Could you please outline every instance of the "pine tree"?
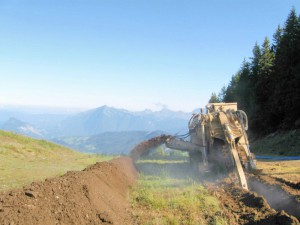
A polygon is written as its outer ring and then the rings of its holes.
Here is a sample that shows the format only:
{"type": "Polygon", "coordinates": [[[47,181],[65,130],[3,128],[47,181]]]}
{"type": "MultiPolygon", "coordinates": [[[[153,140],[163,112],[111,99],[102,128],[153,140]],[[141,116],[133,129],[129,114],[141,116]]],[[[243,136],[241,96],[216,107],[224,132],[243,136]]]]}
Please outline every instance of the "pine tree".
{"type": "Polygon", "coordinates": [[[218,98],[220,102],[225,102],[224,98],[225,100],[225,98],[227,87],[224,85],[218,95],[218,98]]]}
{"type": "Polygon", "coordinates": [[[279,46],[282,36],[282,31],[283,33],[282,27],[281,29],[280,24],[277,28],[277,29],[273,36],[273,40],[272,51],[276,54],[278,46],[279,46]]]}
{"type": "Polygon", "coordinates": [[[251,65],[251,69],[253,80],[253,85],[255,85],[259,72],[260,68],[260,64],[261,52],[260,46],[256,42],[252,52],[253,52],[253,57],[250,59],[252,60],[251,65]]]}
{"type": "Polygon", "coordinates": [[[209,103],[216,103],[220,102],[216,94],[216,93],[213,92],[210,98],[209,103]]]}
{"type": "Polygon", "coordinates": [[[256,88],[260,72],[261,54],[261,50],[260,46],[256,42],[254,47],[252,51],[253,55],[254,56],[249,59],[251,59],[250,66],[249,88],[249,95],[251,96],[250,101],[251,108],[250,112],[246,112],[251,114],[250,115],[250,125],[249,123],[250,128],[254,129],[259,126],[259,119],[258,121],[260,110],[259,112],[259,107],[257,103],[256,94],[256,88]]]}
{"type": "Polygon", "coordinates": [[[239,73],[238,73],[234,75],[233,75],[229,84],[226,90],[226,92],[224,98],[224,102],[237,102],[237,98],[236,91],[239,78],[239,73]]]}
{"type": "Polygon", "coordinates": [[[236,93],[235,93],[238,104],[240,109],[244,110],[249,116],[251,113],[251,104],[250,106],[251,100],[251,71],[249,62],[247,62],[244,58],[244,60],[240,69],[238,72],[238,76],[240,78],[237,80],[236,93]]]}
{"type": "Polygon", "coordinates": [[[273,89],[272,85],[270,81],[273,70],[274,64],[274,57],[275,59],[274,53],[271,49],[269,39],[266,37],[262,46],[261,51],[261,55],[259,61],[259,71],[257,75],[256,83],[254,88],[255,92],[256,110],[257,115],[256,116],[257,122],[258,122],[256,127],[257,129],[266,131],[269,126],[269,110],[268,106],[270,101],[272,101],[271,97],[273,89]]]}
{"type": "Polygon", "coordinates": [[[267,79],[271,78],[269,76],[271,75],[273,67],[275,56],[273,51],[271,50],[270,45],[269,39],[266,37],[262,46],[262,52],[259,64],[260,64],[260,76],[265,78],[267,79]]]}
{"type": "Polygon", "coordinates": [[[289,128],[293,126],[295,121],[300,113],[299,110],[299,72],[300,50],[299,44],[300,28],[300,23],[299,19],[296,14],[295,9],[292,9],[288,17],[283,30],[282,36],[279,43],[277,47],[275,60],[274,71],[275,69],[273,82],[275,83],[275,90],[273,96],[274,101],[272,105],[272,111],[277,114],[273,114],[274,126],[279,125],[284,128],[289,128]]]}
{"type": "Polygon", "coordinates": [[[250,118],[250,128],[259,133],[263,133],[272,132],[276,129],[294,129],[300,122],[300,20],[293,7],[283,27],[278,26],[276,31],[273,36],[273,45],[266,37],[261,47],[256,43],[253,49],[253,56],[250,62],[244,61],[241,67],[238,71],[232,78],[228,86],[224,86],[218,96],[213,96],[220,101],[229,102],[238,102],[240,108],[244,109],[250,118]]]}

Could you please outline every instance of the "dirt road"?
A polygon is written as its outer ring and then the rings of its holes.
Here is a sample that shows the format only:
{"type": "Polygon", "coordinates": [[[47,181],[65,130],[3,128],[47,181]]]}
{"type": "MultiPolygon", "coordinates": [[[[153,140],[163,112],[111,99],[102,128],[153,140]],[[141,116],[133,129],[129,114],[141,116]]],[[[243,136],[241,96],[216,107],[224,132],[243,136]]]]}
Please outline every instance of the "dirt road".
{"type": "Polygon", "coordinates": [[[45,182],[40,182],[34,183],[24,188],[0,194],[0,224],[10,225],[15,224],[25,225],[42,224],[124,224],[132,224],[130,219],[128,200],[128,189],[135,181],[137,173],[130,158],[123,157],[111,161],[98,163],[80,172],[69,172],[63,176],[46,180],[45,182]]]}

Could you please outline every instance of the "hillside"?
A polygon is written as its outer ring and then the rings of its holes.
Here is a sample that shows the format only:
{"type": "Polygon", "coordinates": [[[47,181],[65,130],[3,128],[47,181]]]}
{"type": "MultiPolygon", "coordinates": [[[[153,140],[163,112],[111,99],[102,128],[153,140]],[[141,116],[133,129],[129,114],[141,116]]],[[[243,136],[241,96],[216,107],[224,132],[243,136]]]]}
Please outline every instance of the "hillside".
{"type": "Polygon", "coordinates": [[[251,142],[251,150],[255,153],[259,155],[274,155],[295,156],[299,156],[300,154],[300,129],[295,129],[295,130],[276,132],[268,135],[264,137],[251,142]]]}
{"type": "Polygon", "coordinates": [[[37,140],[27,137],[0,130],[0,191],[18,187],[28,184],[34,181],[42,180],[46,178],[64,174],[66,171],[73,170],[80,170],[84,168],[88,165],[106,159],[103,157],[79,153],[58,145],[42,140],[37,140]]]}
{"type": "Polygon", "coordinates": [[[4,123],[0,126],[0,130],[1,129],[8,131],[16,132],[16,133],[39,139],[43,137],[43,134],[37,128],[30,124],[22,121],[13,117],[11,117],[4,123]]]}

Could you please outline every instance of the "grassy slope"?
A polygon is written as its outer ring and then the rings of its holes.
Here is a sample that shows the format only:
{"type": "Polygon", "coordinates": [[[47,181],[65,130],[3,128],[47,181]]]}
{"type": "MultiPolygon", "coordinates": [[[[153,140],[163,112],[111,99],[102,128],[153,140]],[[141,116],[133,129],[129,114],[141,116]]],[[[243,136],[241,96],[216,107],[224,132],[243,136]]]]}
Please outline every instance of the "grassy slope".
{"type": "Polygon", "coordinates": [[[0,130],[0,191],[4,191],[13,188],[17,188],[35,181],[39,181],[49,177],[61,175],[70,170],[80,170],[86,167],[87,165],[95,163],[97,161],[101,161],[109,159],[109,157],[94,155],[83,154],[43,140],[37,140],[27,137],[0,130]]]}
{"type": "Polygon", "coordinates": [[[298,129],[299,130],[295,130],[284,132],[277,132],[255,141],[251,144],[251,150],[255,153],[261,155],[293,155],[295,156],[300,155],[300,130],[298,129]]]}

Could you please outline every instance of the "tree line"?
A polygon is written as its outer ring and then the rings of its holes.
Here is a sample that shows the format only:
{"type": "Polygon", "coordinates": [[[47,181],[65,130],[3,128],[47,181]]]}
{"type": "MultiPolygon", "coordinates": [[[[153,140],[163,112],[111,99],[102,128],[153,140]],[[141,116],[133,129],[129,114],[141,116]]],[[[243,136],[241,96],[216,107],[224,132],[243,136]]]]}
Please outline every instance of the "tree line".
{"type": "Polygon", "coordinates": [[[273,36],[272,44],[267,36],[261,46],[256,43],[253,49],[253,56],[248,60],[244,60],[240,68],[237,73],[233,75],[228,85],[223,87],[218,94],[213,92],[209,102],[237,102],[240,109],[244,110],[247,114],[249,118],[249,126],[252,131],[261,134],[267,134],[279,130],[288,130],[297,128],[300,124],[300,16],[297,16],[295,9],[293,8],[288,16],[286,21],[283,27],[278,27],[273,36]]]}

